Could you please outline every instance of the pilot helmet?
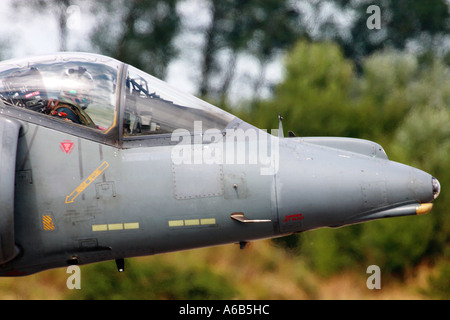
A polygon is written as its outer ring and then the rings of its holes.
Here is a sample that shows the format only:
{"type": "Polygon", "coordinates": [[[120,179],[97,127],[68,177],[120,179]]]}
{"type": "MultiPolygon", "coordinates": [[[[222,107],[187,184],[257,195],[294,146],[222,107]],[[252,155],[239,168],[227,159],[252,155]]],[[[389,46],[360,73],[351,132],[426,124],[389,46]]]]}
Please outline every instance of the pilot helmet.
{"type": "Polygon", "coordinates": [[[92,75],[88,72],[86,68],[80,66],[77,68],[70,68],[65,71],[62,78],[62,94],[67,97],[75,101],[84,111],[92,101],[91,92],[94,87],[94,81],[92,75]]]}

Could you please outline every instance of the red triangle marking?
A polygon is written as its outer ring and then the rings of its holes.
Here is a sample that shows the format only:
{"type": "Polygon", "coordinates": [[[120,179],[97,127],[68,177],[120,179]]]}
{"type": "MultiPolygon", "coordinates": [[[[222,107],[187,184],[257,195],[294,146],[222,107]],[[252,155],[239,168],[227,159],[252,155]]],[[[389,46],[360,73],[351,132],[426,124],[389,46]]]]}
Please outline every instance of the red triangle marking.
{"type": "Polygon", "coordinates": [[[61,142],[61,146],[62,152],[63,150],[66,154],[70,154],[72,151],[74,144],[72,141],[65,141],[61,142]]]}

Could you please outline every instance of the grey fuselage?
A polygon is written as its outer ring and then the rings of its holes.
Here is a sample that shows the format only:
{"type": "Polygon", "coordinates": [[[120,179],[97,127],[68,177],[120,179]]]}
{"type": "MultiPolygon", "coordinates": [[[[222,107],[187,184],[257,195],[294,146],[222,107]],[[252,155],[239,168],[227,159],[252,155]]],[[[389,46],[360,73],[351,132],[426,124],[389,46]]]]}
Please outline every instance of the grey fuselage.
{"type": "MultiPolygon", "coordinates": [[[[282,138],[270,136],[271,143],[277,143],[279,157],[272,172],[262,173],[267,164],[234,161],[208,164],[174,163],[173,156],[174,145],[155,146],[115,147],[21,120],[14,120],[20,127],[17,149],[15,182],[14,219],[15,241],[19,254],[10,261],[0,265],[0,276],[25,275],[51,268],[138,256],[274,237],[329,226],[334,227],[384,217],[416,213],[415,207],[433,200],[432,177],[420,170],[390,161],[377,144],[361,140],[334,138],[282,138]],[[390,209],[412,206],[412,210],[392,214],[376,214],[390,209]],[[230,217],[234,213],[242,213],[247,220],[239,221],[230,217]]],[[[224,146],[224,141],[188,146],[194,150],[204,150],[215,144],[224,146]]],[[[233,140],[235,147],[250,142],[233,140]]],[[[239,127],[253,128],[241,121],[239,127]]]]}

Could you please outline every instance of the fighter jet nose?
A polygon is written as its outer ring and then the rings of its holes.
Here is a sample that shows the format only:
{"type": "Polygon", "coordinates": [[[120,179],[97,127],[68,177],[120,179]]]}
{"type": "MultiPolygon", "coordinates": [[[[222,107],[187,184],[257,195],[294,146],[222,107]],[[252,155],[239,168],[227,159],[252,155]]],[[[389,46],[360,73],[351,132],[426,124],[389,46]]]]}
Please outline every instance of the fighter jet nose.
{"type": "Polygon", "coordinates": [[[432,180],[432,184],[433,196],[435,200],[439,195],[440,193],[440,185],[439,181],[435,178],[433,176],[432,180]]]}

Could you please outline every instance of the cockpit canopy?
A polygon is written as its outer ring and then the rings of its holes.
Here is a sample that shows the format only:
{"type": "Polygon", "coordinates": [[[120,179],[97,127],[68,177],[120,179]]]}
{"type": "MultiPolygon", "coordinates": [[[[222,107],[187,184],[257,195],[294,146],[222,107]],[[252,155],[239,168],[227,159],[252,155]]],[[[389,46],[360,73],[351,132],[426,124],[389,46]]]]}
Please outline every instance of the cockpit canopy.
{"type": "Polygon", "coordinates": [[[52,56],[43,56],[26,59],[19,59],[7,61],[0,63],[0,97],[6,104],[34,111],[43,114],[56,117],[65,121],[88,126],[96,129],[105,131],[114,124],[117,97],[118,75],[121,65],[118,61],[94,55],[81,54],[71,55],[66,53],[52,56]]]}
{"type": "Polygon", "coordinates": [[[194,121],[201,121],[202,130],[215,129],[224,130],[234,117],[224,111],[205,102],[189,94],[183,93],[166,83],[131,66],[128,66],[124,93],[126,98],[124,116],[124,135],[145,135],[154,134],[171,133],[177,129],[183,129],[194,132],[194,121]]]}
{"type": "Polygon", "coordinates": [[[191,132],[194,130],[194,121],[201,121],[202,130],[213,129],[223,130],[233,120],[234,116],[195,97],[181,92],[162,81],[131,66],[122,63],[114,59],[95,54],[79,53],[60,53],[53,55],[48,55],[0,62],[0,100],[3,104],[32,111],[42,115],[57,118],[70,124],[93,129],[104,134],[119,126],[124,137],[131,137],[171,133],[177,129],[184,129],[191,132]]]}

